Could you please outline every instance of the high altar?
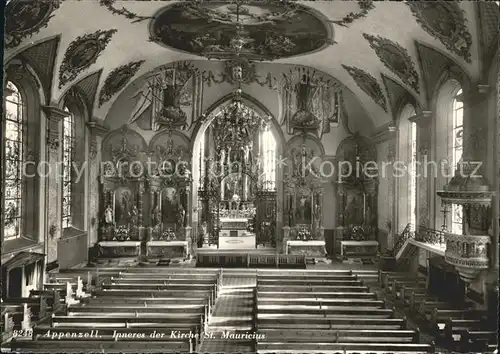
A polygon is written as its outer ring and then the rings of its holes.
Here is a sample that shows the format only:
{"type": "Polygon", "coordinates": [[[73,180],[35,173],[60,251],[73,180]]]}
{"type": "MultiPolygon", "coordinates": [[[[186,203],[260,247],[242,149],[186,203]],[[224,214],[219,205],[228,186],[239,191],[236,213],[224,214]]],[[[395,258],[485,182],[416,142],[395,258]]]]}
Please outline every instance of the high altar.
{"type": "Polygon", "coordinates": [[[199,157],[201,169],[198,194],[200,214],[198,238],[198,247],[209,247],[215,244],[220,249],[256,249],[258,245],[273,246],[274,230],[276,219],[276,199],[275,182],[267,180],[269,176],[263,173],[264,154],[263,135],[270,128],[266,118],[242,103],[241,90],[236,90],[230,103],[214,116],[206,118],[212,122],[207,126],[203,139],[204,145],[199,157]],[[209,171],[208,166],[216,166],[219,170],[209,171]]]}
{"type": "Polygon", "coordinates": [[[287,254],[303,254],[314,259],[322,259],[326,257],[326,253],[324,237],[324,228],[322,224],[322,216],[323,192],[322,181],[314,165],[310,165],[308,162],[314,160],[314,150],[310,148],[304,143],[300,149],[293,148],[290,155],[292,164],[291,168],[288,168],[285,174],[284,187],[284,215],[288,216],[288,220],[285,219],[285,223],[283,241],[283,252],[287,254]]]}

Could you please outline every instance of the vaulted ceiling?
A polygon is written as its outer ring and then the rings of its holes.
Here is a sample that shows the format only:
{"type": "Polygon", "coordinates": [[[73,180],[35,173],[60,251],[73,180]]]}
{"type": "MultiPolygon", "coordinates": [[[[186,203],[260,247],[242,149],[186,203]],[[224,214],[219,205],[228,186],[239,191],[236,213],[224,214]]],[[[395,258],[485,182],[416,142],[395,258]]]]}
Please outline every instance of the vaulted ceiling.
{"type": "MultiPolygon", "coordinates": [[[[448,58],[464,71],[473,82],[480,83],[483,73],[482,61],[496,40],[495,30],[498,26],[498,6],[492,2],[491,12],[472,2],[427,2],[376,2],[365,1],[299,1],[291,14],[278,8],[284,2],[258,1],[246,1],[246,5],[252,7],[246,24],[259,47],[268,56],[263,60],[275,63],[307,65],[332,76],[355,95],[375,126],[381,126],[392,119],[391,90],[402,89],[425,109],[428,101],[428,86],[424,83],[422,52],[427,50],[448,58]],[[260,28],[281,28],[270,43],[261,38],[260,28]],[[303,35],[308,28],[311,33],[309,37],[303,35]]],[[[207,56],[201,48],[209,42],[217,52],[217,42],[226,31],[231,16],[209,19],[213,12],[213,3],[202,11],[177,13],[183,7],[174,1],[71,0],[44,2],[31,2],[12,0],[6,7],[6,45],[4,63],[20,55],[45,75],[46,80],[41,79],[43,87],[50,87],[50,101],[57,102],[71,86],[77,85],[88,93],[95,117],[105,119],[112,105],[128,85],[155,68],[180,60],[200,60],[207,56]],[[184,25],[183,19],[188,19],[189,26],[184,25]],[[219,31],[213,30],[215,24],[219,26],[219,31]]]]}

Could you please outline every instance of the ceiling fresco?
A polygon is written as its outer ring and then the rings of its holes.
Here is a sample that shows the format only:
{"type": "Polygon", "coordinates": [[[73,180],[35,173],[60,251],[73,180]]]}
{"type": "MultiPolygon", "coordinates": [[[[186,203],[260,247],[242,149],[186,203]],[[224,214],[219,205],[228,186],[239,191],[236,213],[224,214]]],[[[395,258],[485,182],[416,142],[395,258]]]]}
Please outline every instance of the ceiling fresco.
{"type": "Polygon", "coordinates": [[[101,30],[76,38],[69,46],[65,53],[64,58],[59,71],[59,89],[76,78],[78,74],[94,63],[110,41],[113,34],[117,32],[116,28],[109,30],[101,30]]]}
{"type": "Polygon", "coordinates": [[[130,99],[127,89],[138,80],[160,68],[177,62],[211,58],[225,60],[216,67],[207,65],[200,75],[200,87],[220,84],[224,87],[248,85],[260,92],[260,88],[276,91],[281,78],[269,71],[259,72],[255,67],[260,61],[291,65],[305,65],[328,74],[359,97],[351,102],[346,95],[346,105],[358,105],[377,126],[382,126],[391,120],[390,98],[381,81],[381,75],[387,75],[422,101],[426,101],[429,87],[426,66],[440,72],[448,68],[431,61],[436,55],[444,55],[475,82],[482,80],[496,52],[498,35],[498,5],[494,2],[479,4],[468,2],[427,1],[387,2],[368,0],[343,1],[207,0],[187,1],[149,0],[59,0],[41,1],[7,0],[6,7],[4,66],[21,60],[36,78],[47,99],[58,101],[72,86],[89,85],[92,115],[104,120],[112,116],[115,103],[117,109],[130,99]],[[139,70],[133,75],[128,64],[142,61],[139,70]],[[54,44],[38,46],[49,40],[54,44]],[[88,75],[100,73],[85,81],[88,75]],[[433,50],[421,50],[420,45],[433,50]]]}
{"type": "Polygon", "coordinates": [[[145,61],[141,60],[139,61],[135,61],[119,67],[115,69],[108,75],[100,92],[99,97],[99,107],[111,99],[111,97],[125,87],[126,85],[137,72],[145,61]]]}
{"type": "Polygon", "coordinates": [[[386,38],[371,35],[364,33],[363,36],[369,42],[370,46],[375,52],[385,66],[393,72],[416,92],[420,93],[419,82],[419,77],[414,64],[407,50],[398,44],[386,38]]]}
{"type": "Polygon", "coordinates": [[[381,107],[387,112],[387,107],[386,100],[381,87],[377,81],[373,76],[361,69],[353,66],[343,65],[342,66],[350,75],[359,87],[369,96],[381,107]]]}
{"type": "Polygon", "coordinates": [[[406,3],[410,8],[424,30],[434,37],[438,39],[445,45],[447,49],[457,54],[463,58],[468,62],[471,62],[471,55],[470,51],[472,43],[472,37],[468,30],[464,13],[460,8],[457,2],[451,1],[407,1],[406,3]]]}
{"type": "Polygon", "coordinates": [[[180,3],[166,8],[157,15],[151,26],[151,40],[172,48],[202,56],[217,58],[231,57],[237,52],[248,58],[259,59],[274,59],[293,56],[312,52],[320,49],[331,43],[328,27],[319,19],[303,7],[296,4],[286,5],[242,5],[219,2],[198,4],[194,3],[180,3]]]}
{"type": "Polygon", "coordinates": [[[29,1],[15,0],[8,3],[5,8],[5,33],[4,46],[7,48],[13,48],[18,46],[23,39],[31,36],[36,33],[42,28],[47,26],[49,21],[53,17],[53,13],[60,5],[58,1],[29,1]]]}

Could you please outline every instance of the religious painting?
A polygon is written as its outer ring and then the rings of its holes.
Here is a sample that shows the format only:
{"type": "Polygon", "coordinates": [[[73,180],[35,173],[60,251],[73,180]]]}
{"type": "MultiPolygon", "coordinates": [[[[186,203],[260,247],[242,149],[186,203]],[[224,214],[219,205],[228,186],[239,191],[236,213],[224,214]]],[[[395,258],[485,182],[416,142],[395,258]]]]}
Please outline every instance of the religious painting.
{"type": "MultiPolygon", "coordinates": [[[[457,54],[470,63],[471,61],[471,55],[472,37],[467,27],[467,21],[463,11],[457,2],[449,1],[410,1],[405,3],[407,4],[416,18],[418,22],[427,33],[438,39],[445,45],[447,49],[457,54]]],[[[496,10],[498,17],[498,7],[496,10]]]]}
{"type": "Polygon", "coordinates": [[[156,16],[151,27],[151,40],[171,48],[211,58],[227,58],[239,53],[248,58],[257,59],[273,59],[293,56],[319,50],[331,42],[328,26],[304,7],[294,3],[286,3],[278,5],[266,4],[259,4],[243,5],[238,3],[216,2],[205,2],[201,3],[183,2],[167,7],[156,16]]]}
{"type": "Polygon", "coordinates": [[[399,78],[416,92],[420,93],[419,82],[419,78],[413,62],[407,50],[397,43],[385,38],[378,36],[374,36],[364,33],[364,38],[368,40],[370,47],[374,50],[381,61],[386,67],[396,74],[399,78]]]}
{"type": "Polygon", "coordinates": [[[138,221],[138,211],[137,207],[134,203],[134,199],[132,191],[127,187],[120,187],[115,192],[115,218],[116,226],[118,227],[122,226],[137,225],[138,221]]]}
{"type": "Polygon", "coordinates": [[[101,30],[78,37],[75,40],[71,42],[65,53],[62,63],[59,70],[59,88],[61,88],[68,83],[73,80],[84,70],[94,64],[99,56],[110,41],[113,34],[117,32],[116,28],[108,30],[101,30]]]}
{"type": "Polygon", "coordinates": [[[353,66],[343,65],[342,66],[350,75],[358,86],[362,90],[369,96],[373,99],[373,101],[379,105],[383,110],[387,112],[387,103],[383,91],[381,87],[377,81],[372,75],[365,71],[359,68],[353,66]]]}
{"type": "Polygon", "coordinates": [[[137,72],[141,66],[144,62],[144,60],[137,61],[131,62],[125,65],[120,66],[116,68],[108,75],[100,92],[99,97],[99,107],[111,99],[111,97],[123,89],[130,80],[137,72]]]}
{"type": "Polygon", "coordinates": [[[19,45],[24,38],[31,36],[39,31],[42,27],[47,26],[48,23],[53,16],[53,12],[60,6],[60,0],[46,1],[32,1],[14,0],[7,2],[5,9],[5,39],[4,44],[6,48],[13,48],[19,45]]]}
{"type": "Polygon", "coordinates": [[[186,211],[183,205],[182,200],[182,196],[176,187],[166,187],[162,189],[162,198],[161,202],[162,208],[162,221],[164,229],[165,230],[169,228],[173,231],[177,230],[184,226],[185,222],[186,211]]]}

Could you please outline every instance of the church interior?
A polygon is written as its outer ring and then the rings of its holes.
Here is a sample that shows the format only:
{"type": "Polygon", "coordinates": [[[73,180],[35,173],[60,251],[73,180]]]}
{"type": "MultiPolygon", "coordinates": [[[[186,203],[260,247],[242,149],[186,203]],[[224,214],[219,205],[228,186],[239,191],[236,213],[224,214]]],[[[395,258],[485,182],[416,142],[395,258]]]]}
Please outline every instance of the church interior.
{"type": "Polygon", "coordinates": [[[72,0],[31,1],[9,0],[4,8],[5,24],[1,158],[1,298],[2,352],[241,353],[497,353],[500,149],[499,88],[499,1],[354,1],[230,0],[226,1],[72,0]]]}

